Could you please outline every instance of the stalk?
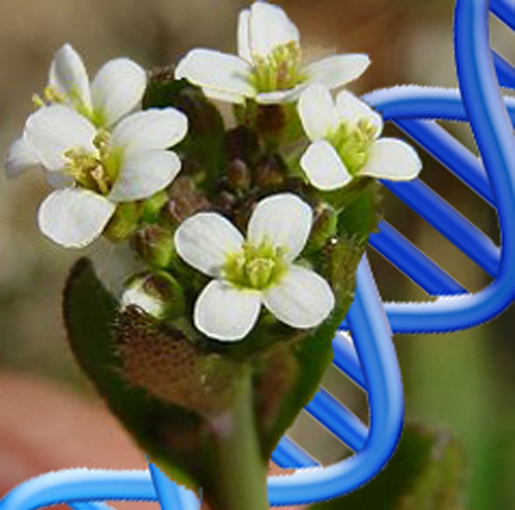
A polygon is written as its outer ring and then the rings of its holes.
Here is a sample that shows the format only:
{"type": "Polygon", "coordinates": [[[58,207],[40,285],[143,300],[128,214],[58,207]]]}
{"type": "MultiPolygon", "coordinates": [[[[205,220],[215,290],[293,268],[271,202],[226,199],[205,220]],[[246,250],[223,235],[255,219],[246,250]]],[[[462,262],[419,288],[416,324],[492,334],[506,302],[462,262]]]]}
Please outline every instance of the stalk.
{"type": "Polygon", "coordinates": [[[252,372],[249,365],[244,372],[239,390],[230,412],[218,418],[213,425],[216,434],[215,445],[215,453],[216,465],[212,467],[217,471],[210,481],[216,485],[210,488],[206,488],[206,500],[213,510],[269,510],[269,505],[267,493],[267,483],[268,465],[264,462],[260,449],[255,412],[252,384],[252,372]]]}

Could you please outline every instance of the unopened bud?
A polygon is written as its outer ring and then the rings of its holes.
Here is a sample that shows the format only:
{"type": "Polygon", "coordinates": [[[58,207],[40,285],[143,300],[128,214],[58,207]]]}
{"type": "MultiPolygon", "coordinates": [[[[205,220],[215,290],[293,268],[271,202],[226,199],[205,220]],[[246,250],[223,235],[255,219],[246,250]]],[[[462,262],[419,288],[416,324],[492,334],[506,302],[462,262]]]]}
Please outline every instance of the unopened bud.
{"type": "Polygon", "coordinates": [[[163,271],[157,271],[143,273],[135,276],[127,282],[125,291],[122,296],[121,302],[122,310],[124,310],[129,306],[136,306],[155,318],[163,320],[176,318],[180,316],[184,313],[184,297],[182,288],[178,281],[168,273],[163,271]]]}
{"type": "Polygon", "coordinates": [[[243,160],[239,159],[234,159],[229,162],[227,170],[227,179],[229,184],[233,190],[238,191],[247,191],[251,184],[251,180],[250,171],[247,165],[243,160]]]}
{"type": "Polygon", "coordinates": [[[336,211],[330,206],[326,204],[323,204],[315,209],[315,216],[311,232],[306,249],[309,251],[317,251],[323,248],[329,239],[336,234],[337,230],[338,216],[336,211]]]}
{"type": "Polygon", "coordinates": [[[149,225],[139,229],[133,239],[133,246],[135,250],[148,265],[158,268],[165,268],[169,266],[173,257],[174,249],[172,236],[169,230],[157,225],[149,225]]]}
{"type": "Polygon", "coordinates": [[[226,132],[225,146],[228,160],[239,159],[251,164],[256,160],[260,150],[259,141],[254,131],[243,125],[239,126],[226,132]]]}
{"type": "Polygon", "coordinates": [[[285,164],[279,155],[274,154],[265,157],[261,159],[257,166],[255,180],[258,187],[262,189],[277,187],[284,183],[286,172],[285,164]]]}
{"type": "Polygon", "coordinates": [[[283,132],[287,125],[287,116],[285,111],[283,105],[279,104],[258,105],[256,124],[257,122],[257,130],[265,136],[270,137],[281,137],[283,132]]]}
{"type": "Polygon", "coordinates": [[[208,209],[211,205],[202,191],[197,186],[193,179],[187,176],[177,177],[169,191],[169,200],[167,209],[170,219],[178,223],[180,223],[200,210],[208,209]]]}
{"type": "Polygon", "coordinates": [[[141,207],[139,203],[133,202],[126,202],[119,204],[104,233],[107,238],[114,242],[122,241],[134,233],[137,228],[141,214],[141,207]]]}
{"type": "Polygon", "coordinates": [[[143,217],[146,222],[151,223],[157,221],[161,212],[163,208],[167,204],[169,197],[166,191],[162,191],[158,193],[147,199],[143,203],[143,217]]]}

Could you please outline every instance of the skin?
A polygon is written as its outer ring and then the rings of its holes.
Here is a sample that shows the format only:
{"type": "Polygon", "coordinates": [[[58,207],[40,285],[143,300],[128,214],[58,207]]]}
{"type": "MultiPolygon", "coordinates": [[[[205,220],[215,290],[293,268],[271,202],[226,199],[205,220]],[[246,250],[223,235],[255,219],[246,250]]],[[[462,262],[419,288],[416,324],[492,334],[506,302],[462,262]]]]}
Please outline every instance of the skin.
{"type": "MultiPolygon", "coordinates": [[[[50,471],[76,467],[112,469],[146,469],[145,456],[134,444],[118,423],[100,403],[87,400],[51,382],[12,372],[2,372],[0,379],[0,498],[24,480],[50,471]]],[[[114,502],[116,510],[130,510],[141,509],[142,503],[130,503],[114,502]]],[[[287,474],[271,464],[271,474],[287,474]]],[[[145,503],[146,508],[158,508],[157,504],[145,503]]],[[[70,508],[61,504],[58,509],[70,508]]]]}

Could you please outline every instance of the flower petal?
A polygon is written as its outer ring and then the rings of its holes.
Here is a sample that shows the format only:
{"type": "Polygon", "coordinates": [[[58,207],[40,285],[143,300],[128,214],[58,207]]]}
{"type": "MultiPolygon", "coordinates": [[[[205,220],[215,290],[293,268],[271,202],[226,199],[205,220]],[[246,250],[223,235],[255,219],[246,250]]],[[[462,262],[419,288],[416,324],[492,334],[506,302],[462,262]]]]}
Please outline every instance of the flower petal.
{"type": "Polygon", "coordinates": [[[226,263],[227,255],[241,250],[243,236],[229,220],[216,213],[199,213],[187,219],[180,225],[175,234],[174,239],[176,250],[183,260],[198,270],[210,276],[219,276],[221,267],[226,263]]]}
{"type": "Polygon", "coordinates": [[[250,20],[250,47],[252,55],[265,56],[269,55],[275,47],[284,45],[293,41],[298,43],[300,39],[299,33],[297,28],[280,7],[265,2],[257,1],[251,5],[250,20]]]}
{"type": "Polygon", "coordinates": [[[67,248],[79,248],[87,245],[100,236],[117,207],[104,197],[90,191],[78,188],[66,188],[57,190],[50,194],[41,205],[38,212],[38,221],[40,230],[53,241],[67,248]]]}
{"type": "Polygon", "coordinates": [[[343,54],[328,57],[312,63],[305,67],[304,71],[308,76],[309,82],[321,83],[325,85],[330,89],[336,88],[356,79],[366,70],[370,63],[369,57],[364,54],[343,54]]]}
{"type": "Polygon", "coordinates": [[[336,107],[340,121],[343,121],[355,128],[360,120],[366,120],[376,128],[376,137],[383,131],[383,121],[381,116],[371,108],[363,101],[347,90],[343,90],[336,96],[336,107]]]}
{"type": "Polygon", "coordinates": [[[250,331],[256,323],[261,307],[261,294],[255,291],[243,290],[238,289],[223,281],[213,280],[203,290],[195,303],[194,312],[194,323],[196,328],[209,337],[222,341],[235,341],[243,339],[250,331]]]}
{"type": "Polygon", "coordinates": [[[87,71],[81,58],[70,44],[64,44],[56,53],[50,69],[49,78],[49,84],[60,94],[67,96],[72,106],[82,106],[91,109],[91,97],[89,79],[87,71]]]}
{"type": "Polygon", "coordinates": [[[255,98],[258,103],[263,104],[282,104],[295,101],[298,99],[302,92],[306,88],[306,84],[301,84],[290,89],[282,90],[278,90],[271,92],[262,92],[257,94],[255,98]]]}
{"type": "Polygon", "coordinates": [[[238,19],[237,45],[238,53],[239,57],[252,65],[252,57],[250,49],[250,9],[245,9],[240,12],[238,19]]]}
{"type": "Polygon", "coordinates": [[[188,119],[183,113],[174,108],[167,108],[163,109],[151,109],[135,113],[128,116],[119,123],[114,129],[109,146],[123,148],[126,153],[133,153],[142,151],[159,150],[163,150],[173,146],[183,139],[186,134],[188,127],[188,119]]]}
{"type": "Polygon", "coordinates": [[[109,127],[116,123],[121,118],[135,109],[141,101],[147,85],[147,76],[145,70],[130,59],[121,58],[107,62],[99,71],[93,81],[91,89],[94,113],[103,127],[109,127]]]}
{"type": "Polygon", "coordinates": [[[408,144],[400,140],[392,138],[383,138],[376,141],[373,145],[370,150],[368,161],[360,173],[360,175],[365,175],[381,179],[394,180],[410,180],[417,177],[422,168],[422,163],[416,151],[408,144]]]}
{"type": "Polygon", "coordinates": [[[309,138],[313,141],[321,140],[330,132],[334,131],[338,124],[338,118],[334,102],[328,88],[320,84],[312,84],[302,93],[297,107],[302,124],[309,138]]]}
{"type": "Polygon", "coordinates": [[[192,83],[202,87],[205,93],[209,98],[211,88],[215,91],[214,99],[219,99],[215,92],[220,92],[234,96],[232,102],[237,103],[242,103],[245,97],[252,97],[256,94],[250,80],[251,66],[244,60],[236,56],[206,49],[196,49],[191,51],[179,62],[175,73],[176,79],[185,78],[192,83]]]}
{"type": "Polygon", "coordinates": [[[14,178],[34,167],[40,166],[39,160],[26,142],[22,136],[12,144],[8,153],[5,164],[5,171],[8,178],[14,178]]]}
{"type": "Polygon", "coordinates": [[[109,199],[115,202],[140,200],[151,196],[167,187],[177,175],[181,168],[181,162],[179,157],[175,153],[168,151],[161,150],[159,151],[138,152],[127,157],[124,161],[120,170],[119,176],[113,187],[109,196],[109,199]]]}
{"type": "Polygon", "coordinates": [[[352,179],[343,162],[332,145],[323,139],[312,143],[306,150],[301,159],[300,163],[308,179],[313,186],[321,190],[328,191],[337,189],[344,186],[349,183],[352,179]]]}
{"type": "Polygon", "coordinates": [[[25,128],[24,136],[26,141],[43,166],[51,171],[64,169],[66,162],[64,154],[67,150],[81,148],[91,152],[96,152],[93,142],[97,130],[86,118],[67,106],[57,104],[53,105],[41,108],[28,118],[25,128]]]}
{"type": "Polygon", "coordinates": [[[297,257],[304,247],[311,231],[313,219],[313,213],[311,207],[297,196],[290,193],[284,193],[271,196],[260,201],[254,210],[249,221],[248,230],[248,240],[256,246],[265,241],[271,242],[273,246],[280,247],[288,250],[285,254],[286,260],[291,261],[297,257]]]}
{"type": "Polygon", "coordinates": [[[263,301],[268,310],[281,321],[295,328],[310,328],[316,326],[326,319],[333,309],[335,302],[332,290],[326,280],[316,273],[300,266],[292,265],[287,273],[280,282],[263,293],[263,301]]]}

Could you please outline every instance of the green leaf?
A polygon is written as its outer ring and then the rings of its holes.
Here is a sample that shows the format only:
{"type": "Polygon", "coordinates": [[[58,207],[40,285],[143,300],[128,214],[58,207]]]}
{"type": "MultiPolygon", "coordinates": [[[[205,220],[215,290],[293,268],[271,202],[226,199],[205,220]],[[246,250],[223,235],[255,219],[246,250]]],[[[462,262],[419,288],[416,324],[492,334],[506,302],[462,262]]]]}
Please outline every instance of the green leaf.
{"type": "Polygon", "coordinates": [[[202,351],[188,340],[183,332],[153,318],[133,306],[120,313],[115,299],[105,290],[87,259],[82,259],[74,267],[68,279],[64,295],[64,315],[70,343],[75,357],[111,410],[151,458],[170,478],[196,490],[202,487],[204,498],[214,510],[238,510],[241,504],[250,510],[267,510],[266,487],[267,464],[263,461],[256,432],[252,386],[253,367],[245,362],[239,363],[211,352],[202,351]],[[234,488],[234,461],[241,483],[234,488]]]}
{"type": "MultiPolygon", "coordinates": [[[[208,476],[206,466],[212,465],[213,439],[211,432],[202,418],[195,412],[172,404],[128,381],[123,375],[124,369],[119,347],[115,342],[113,325],[120,320],[117,314],[117,302],[105,289],[96,276],[90,262],[82,258],[73,268],[67,282],[64,295],[64,317],[71,347],[78,362],[110,408],[150,457],[180,483],[196,488],[204,484],[208,476]]],[[[144,328],[142,324],[133,327],[144,328]]],[[[128,320],[127,316],[120,321],[128,320]]],[[[124,326],[118,322],[119,328],[124,326]]]]}
{"type": "Polygon", "coordinates": [[[364,487],[349,495],[310,506],[309,510],[347,510],[363,509],[386,510],[458,510],[462,508],[464,496],[465,462],[463,449],[448,431],[411,425],[405,427],[403,437],[393,458],[381,473],[364,487]]]}

